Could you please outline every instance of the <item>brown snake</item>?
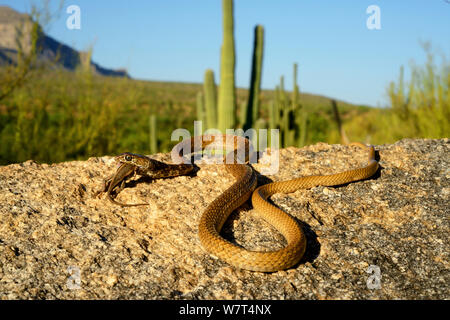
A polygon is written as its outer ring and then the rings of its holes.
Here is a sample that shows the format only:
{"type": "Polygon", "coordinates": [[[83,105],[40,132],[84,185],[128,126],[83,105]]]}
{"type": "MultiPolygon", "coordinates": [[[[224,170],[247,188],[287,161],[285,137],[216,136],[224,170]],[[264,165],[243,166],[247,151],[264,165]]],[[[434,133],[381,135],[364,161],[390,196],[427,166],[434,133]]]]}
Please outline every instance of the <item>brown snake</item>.
{"type": "MultiPolygon", "coordinates": [[[[226,147],[227,153],[227,160],[224,166],[237,180],[209,205],[201,217],[198,230],[200,241],[205,250],[232,265],[239,268],[256,271],[269,272],[287,269],[297,264],[304,254],[306,247],[306,239],[301,227],[294,218],[267,201],[270,196],[276,193],[290,193],[300,189],[305,189],[317,186],[334,186],[365,179],[370,177],[378,170],[378,163],[375,159],[375,151],[373,146],[368,147],[360,143],[352,143],[367,150],[369,154],[367,166],[331,175],[301,177],[287,181],[273,182],[256,188],[257,184],[256,172],[247,163],[252,149],[248,140],[242,137],[226,135],[209,135],[207,136],[199,136],[184,140],[176,145],[172,151],[172,159],[186,164],[180,164],[180,174],[186,174],[191,166],[182,156],[190,153],[196,146],[203,150],[206,146],[217,143],[222,147],[226,147]],[[287,244],[284,248],[274,251],[250,251],[235,244],[223,238],[220,234],[223,225],[232,212],[248,200],[251,196],[253,206],[261,217],[274,227],[285,237],[287,244]]],[[[127,153],[119,156],[118,160],[122,163],[126,163],[136,166],[138,174],[150,174],[149,169],[145,167],[146,157],[127,153]],[[127,160],[126,155],[137,156],[127,160]]],[[[169,165],[172,170],[170,176],[177,175],[176,165],[169,165]]],[[[130,168],[124,166],[127,175],[130,168]]],[[[110,185],[108,192],[112,190],[110,185]]],[[[115,185],[119,184],[116,180],[115,185]]]]}

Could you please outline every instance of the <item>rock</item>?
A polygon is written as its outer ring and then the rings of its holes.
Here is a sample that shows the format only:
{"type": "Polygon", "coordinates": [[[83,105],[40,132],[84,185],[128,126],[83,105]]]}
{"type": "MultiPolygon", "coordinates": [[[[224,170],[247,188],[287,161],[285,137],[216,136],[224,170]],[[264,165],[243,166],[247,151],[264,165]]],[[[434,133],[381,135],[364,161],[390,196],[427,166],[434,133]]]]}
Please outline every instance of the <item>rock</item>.
{"type": "MultiPolygon", "coordinates": [[[[199,243],[197,228],[201,214],[212,201],[233,182],[233,178],[218,165],[200,165],[200,170],[194,175],[129,184],[117,197],[119,201],[131,203],[148,202],[148,206],[122,208],[92,194],[101,187],[103,179],[115,171],[116,166],[111,156],[47,165],[31,161],[0,167],[0,298],[5,299],[362,299],[449,299],[449,220],[450,160],[449,139],[433,140],[417,140],[405,139],[394,144],[378,146],[381,170],[371,179],[336,187],[320,187],[272,196],[272,201],[300,221],[308,239],[306,253],[300,264],[291,269],[272,273],[262,273],[236,269],[205,252],[199,243]]],[[[275,176],[260,177],[260,184],[272,180],[285,180],[304,175],[335,173],[365,165],[367,155],[354,147],[319,143],[302,149],[290,148],[280,150],[280,170],[275,176]]],[[[255,217],[254,210],[247,204],[232,214],[225,225],[223,233],[225,237],[249,249],[270,249],[283,247],[284,239],[271,226],[255,217]]],[[[158,160],[171,161],[168,153],[152,156],[158,160]]],[[[259,172],[263,166],[258,164],[253,167],[259,172]]]]}

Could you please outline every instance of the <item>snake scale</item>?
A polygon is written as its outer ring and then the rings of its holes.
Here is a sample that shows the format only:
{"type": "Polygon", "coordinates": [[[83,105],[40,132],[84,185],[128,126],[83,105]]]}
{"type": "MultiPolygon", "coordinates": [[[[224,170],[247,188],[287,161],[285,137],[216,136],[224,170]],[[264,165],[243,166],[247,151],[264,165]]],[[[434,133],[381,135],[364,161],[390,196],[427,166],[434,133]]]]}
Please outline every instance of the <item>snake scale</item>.
{"type": "MultiPolygon", "coordinates": [[[[179,164],[167,164],[143,156],[130,153],[121,154],[115,158],[121,165],[116,174],[105,182],[105,187],[103,191],[107,192],[110,200],[114,201],[110,196],[111,191],[122,182],[122,189],[124,180],[132,174],[146,175],[157,178],[187,174],[193,169],[193,165],[184,156],[188,155],[193,151],[202,151],[208,146],[218,145],[227,151],[224,166],[228,172],[237,180],[209,205],[200,219],[198,231],[200,241],[205,250],[235,267],[254,271],[271,272],[290,268],[299,262],[306,250],[306,239],[301,227],[294,218],[267,201],[270,196],[276,193],[291,193],[301,189],[306,189],[318,186],[335,186],[369,178],[378,170],[378,163],[375,159],[375,151],[373,146],[368,147],[360,143],[351,143],[363,149],[368,151],[368,162],[366,166],[344,172],[328,175],[299,177],[291,180],[270,183],[257,187],[257,177],[255,171],[247,164],[252,150],[251,144],[246,138],[228,135],[202,135],[183,140],[172,149],[172,159],[179,164]],[[223,238],[220,234],[223,225],[233,211],[247,201],[251,197],[253,205],[259,216],[273,226],[283,235],[287,242],[287,246],[275,251],[251,251],[237,245],[223,238]]],[[[116,203],[124,206],[128,204],[116,203]]]]}

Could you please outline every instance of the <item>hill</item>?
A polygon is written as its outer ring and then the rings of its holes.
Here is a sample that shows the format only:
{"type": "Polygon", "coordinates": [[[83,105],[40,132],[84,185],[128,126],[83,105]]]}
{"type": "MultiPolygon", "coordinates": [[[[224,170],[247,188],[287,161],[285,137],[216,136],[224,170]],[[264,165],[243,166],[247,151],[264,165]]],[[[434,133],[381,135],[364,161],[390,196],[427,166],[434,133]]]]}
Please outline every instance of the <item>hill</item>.
{"type": "MultiPolygon", "coordinates": [[[[42,63],[50,63],[67,70],[72,71],[83,65],[88,66],[94,73],[107,76],[129,77],[125,70],[114,70],[103,67],[92,61],[88,52],[80,52],[67,45],[66,45],[47,35],[40,29],[40,34],[38,42],[38,60],[42,63]]],[[[20,13],[6,6],[0,6],[0,65],[11,64],[16,64],[17,51],[21,46],[25,52],[30,49],[30,33],[32,20],[30,15],[20,13]]]]}

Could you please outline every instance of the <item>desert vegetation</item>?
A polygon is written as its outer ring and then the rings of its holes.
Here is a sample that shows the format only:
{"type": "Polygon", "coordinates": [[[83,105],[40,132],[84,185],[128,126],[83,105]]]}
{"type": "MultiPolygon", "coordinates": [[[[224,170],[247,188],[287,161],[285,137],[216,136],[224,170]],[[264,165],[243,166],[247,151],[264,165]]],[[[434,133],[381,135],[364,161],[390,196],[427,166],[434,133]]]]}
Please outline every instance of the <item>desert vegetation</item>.
{"type": "Polygon", "coordinates": [[[248,88],[236,88],[234,82],[233,9],[231,0],[223,0],[224,28],[220,77],[215,76],[212,70],[204,70],[205,82],[201,84],[133,80],[126,77],[111,77],[99,75],[82,65],[72,71],[59,67],[57,63],[39,63],[39,38],[42,31],[37,21],[32,20],[30,47],[26,50],[17,50],[0,65],[0,165],[31,160],[49,163],[131,151],[138,153],[168,152],[176,142],[170,141],[171,132],[177,128],[185,128],[193,132],[193,120],[203,120],[205,128],[276,128],[280,130],[280,147],[295,146],[299,147],[318,142],[341,143],[347,140],[376,144],[391,143],[403,138],[441,138],[450,136],[450,66],[444,56],[437,57],[429,47],[425,46],[428,57],[426,65],[411,65],[410,79],[404,80],[404,67],[400,70],[398,79],[387,84],[386,93],[390,105],[382,108],[355,105],[330,98],[301,92],[296,80],[302,76],[298,71],[297,64],[293,61],[293,88],[284,88],[284,75],[280,75],[279,85],[271,90],[263,90],[260,84],[264,58],[264,26],[255,26],[252,71],[248,88]]]}

